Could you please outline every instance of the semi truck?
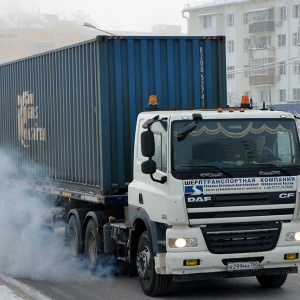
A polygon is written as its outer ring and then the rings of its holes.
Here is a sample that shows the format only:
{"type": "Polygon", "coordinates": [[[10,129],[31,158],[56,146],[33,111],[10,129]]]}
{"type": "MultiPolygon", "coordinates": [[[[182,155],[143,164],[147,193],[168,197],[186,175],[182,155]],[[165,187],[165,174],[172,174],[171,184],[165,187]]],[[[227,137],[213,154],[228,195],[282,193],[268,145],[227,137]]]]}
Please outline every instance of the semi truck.
{"type": "Polygon", "coordinates": [[[247,97],[243,97],[241,107],[227,107],[225,44],[225,36],[171,37],[98,36],[94,39],[1,65],[0,70],[0,148],[14,154],[17,167],[13,174],[0,179],[2,185],[22,187],[38,195],[48,203],[47,216],[43,225],[52,230],[65,227],[65,242],[72,260],[85,260],[89,270],[93,272],[107,264],[107,258],[113,257],[131,277],[138,276],[143,293],[153,297],[166,295],[171,283],[208,279],[255,276],[263,287],[281,287],[289,274],[298,272],[300,245],[300,216],[299,187],[300,163],[298,118],[288,112],[251,109],[247,97]]]}

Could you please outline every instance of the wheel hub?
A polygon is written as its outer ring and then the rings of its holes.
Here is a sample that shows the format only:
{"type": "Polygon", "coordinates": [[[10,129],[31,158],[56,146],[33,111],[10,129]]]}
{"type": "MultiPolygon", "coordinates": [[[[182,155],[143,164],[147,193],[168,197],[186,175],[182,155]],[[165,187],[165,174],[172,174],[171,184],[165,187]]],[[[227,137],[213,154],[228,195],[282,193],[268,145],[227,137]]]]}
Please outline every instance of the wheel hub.
{"type": "Polygon", "coordinates": [[[149,268],[150,258],[150,252],[148,248],[146,248],[137,255],[137,261],[136,259],[137,264],[137,268],[139,276],[145,279],[147,276],[149,268]]]}
{"type": "Polygon", "coordinates": [[[78,257],[78,239],[78,235],[77,231],[75,227],[70,227],[69,231],[70,243],[71,252],[74,257],[78,257]]]}
{"type": "Polygon", "coordinates": [[[90,262],[94,264],[95,262],[96,264],[97,257],[97,253],[96,238],[93,233],[90,233],[89,239],[88,242],[88,251],[90,262]]]}

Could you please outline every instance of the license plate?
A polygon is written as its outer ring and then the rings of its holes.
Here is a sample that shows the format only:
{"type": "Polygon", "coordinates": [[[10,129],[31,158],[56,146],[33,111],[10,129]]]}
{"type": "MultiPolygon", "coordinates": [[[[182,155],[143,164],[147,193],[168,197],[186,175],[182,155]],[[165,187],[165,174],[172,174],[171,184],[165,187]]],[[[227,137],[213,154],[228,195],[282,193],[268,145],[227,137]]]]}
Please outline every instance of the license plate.
{"type": "Polygon", "coordinates": [[[228,262],[227,267],[227,271],[235,271],[246,270],[250,270],[259,269],[259,265],[260,265],[259,261],[252,261],[250,262],[228,262]]]}

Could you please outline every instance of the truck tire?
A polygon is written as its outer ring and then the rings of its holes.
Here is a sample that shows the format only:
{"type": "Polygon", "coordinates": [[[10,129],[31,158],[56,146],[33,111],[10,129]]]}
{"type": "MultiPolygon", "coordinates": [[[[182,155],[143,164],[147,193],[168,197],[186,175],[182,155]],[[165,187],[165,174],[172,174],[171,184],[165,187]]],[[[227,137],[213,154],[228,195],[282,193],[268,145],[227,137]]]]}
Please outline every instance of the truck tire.
{"type": "Polygon", "coordinates": [[[66,239],[67,244],[70,248],[72,257],[77,258],[82,254],[82,246],[81,227],[75,215],[72,215],[69,220],[67,228],[67,234],[66,239]]]}
{"type": "Polygon", "coordinates": [[[287,274],[279,274],[277,275],[267,275],[257,276],[257,279],[261,286],[268,288],[277,288],[282,286],[285,282],[287,278],[287,274]]]}
{"type": "Polygon", "coordinates": [[[99,257],[98,252],[100,251],[101,235],[98,234],[96,225],[94,220],[90,219],[88,222],[86,230],[85,239],[85,252],[88,268],[91,272],[92,272],[96,271],[99,260],[99,257]]]}
{"type": "Polygon", "coordinates": [[[144,231],[140,237],[137,252],[137,257],[136,261],[139,278],[140,284],[143,291],[146,295],[151,296],[162,296],[167,294],[169,286],[170,280],[170,275],[161,275],[156,273],[154,266],[154,257],[153,252],[150,241],[149,235],[147,231],[144,231]]]}
{"type": "Polygon", "coordinates": [[[98,232],[97,227],[94,220],[90,219],[87,225],[85,239],[85,252],[88,269],[92,272],[96,272],[98,267],[102,268],[99,273],[105,275],[111,273],[114,266],[113,256],[105,253],[101,247],[103,243],[103,232],[98,232]],[[105,267],[110,267],[108,268],[105,271],[105,267]]]}

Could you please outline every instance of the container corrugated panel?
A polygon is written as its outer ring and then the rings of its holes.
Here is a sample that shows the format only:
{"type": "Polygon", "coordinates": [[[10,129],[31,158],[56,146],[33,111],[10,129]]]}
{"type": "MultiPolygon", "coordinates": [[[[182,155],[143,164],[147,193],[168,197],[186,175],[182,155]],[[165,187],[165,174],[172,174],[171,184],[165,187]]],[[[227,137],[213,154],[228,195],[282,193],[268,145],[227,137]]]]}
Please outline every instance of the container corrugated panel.
{"type": "Polygon", "coordinates": [[[114,193],[116,188],[125,188],[132,178],[132,163],[136,116],[147,107],[149,95],[156,94],[161,108],[193,108],[226,106],[226,77],[225,40],[224,36],[214,37],[116,37],[99,36],[92,40],[13,62],[0,66],[0,109],[1,119],[0,146],[16,156],[20,174],[34,175],[35,179],[53,181],[63,187],[96,192],[104,195],[114,193]]]}

